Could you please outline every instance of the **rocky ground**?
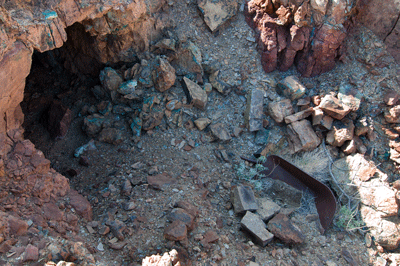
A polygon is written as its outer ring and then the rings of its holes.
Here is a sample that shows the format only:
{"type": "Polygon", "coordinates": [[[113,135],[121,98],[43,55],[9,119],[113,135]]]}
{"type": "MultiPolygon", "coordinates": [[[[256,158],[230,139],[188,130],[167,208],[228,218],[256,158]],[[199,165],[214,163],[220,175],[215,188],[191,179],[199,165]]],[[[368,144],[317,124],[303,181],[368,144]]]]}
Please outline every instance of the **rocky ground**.
{"type": "MultiPolygon", "coordinates": [[[[42,265],[48,261],[74,261],[79,265],[140,265],[146,256],[177,250],[181,265],[399,265],[398,238],[393,230],[385,234],[385,226],[373,231],[358,211],[358,207],[375,206],[374,200],[367,204],[362,195],[351,199],[350,206],[356,206],[353,227],[343,212],[338,211],[333,223],[323,235],[312,201],[308,195],[269,179],[253,177],[253,166],[240,159],[266,147],[266,153],[279,155],[335,188],[329,169],[330,158],[335,161],[350,154],[362,154],[374,171],[358,183],[350,178],[358,187],[369,187],[369,178],[388,189],[394,197],[385,201],[384,212],[396,220],[398,208],[391,184],[397,179],[396,148],[398,112],[389,105],[398,95],[390,93],[399,89],[399,68],[380,41],[368,30],[360,26],[354,28],[346,41],[346,54],[332,71],[313,78],[302,78],[293,66],[286,72],[263,73],[253,32],[244,20],[243,5],[236,16],[214,33],[210,32],[194,2],[171,2],[170,18],[175,27],[166,33],[166,39],[188,44],[195,59],[182,56],[171,60],[169,46],[159,46],[150,53],[139,56],[137,62],[102,71],[101,78],[69,76],[53,67],[53,72],[39,59],[28,80],[24,104],[26,137],[50,160],[52,168],[70,179],[68,183],[91,203],[93,214],[77,221],[75,226],[61,230],[50,223],[48,228],[36,226],[0,258],[0,265],[42,265]],[[356,135],[338,132],[331,138],[327,137],[329,130],[311,128],[316,140],[313,144],[303,143],[304,132],[288,131],[288,123],[278,123],[276,117],[285,112],[272,110],[273,103],[293,97],[289,103],[295,113],[318,106],[319,100],[332,92],[335,99],[345,89],[351,90],[351,103],[360,106],[345,114],[348,121],[334,127],[340,129],[356,128],[356,135]],[[232,205],[231,193],[239,185],[249,185],[257,198],[266,198],[275,203],[280,212],[290,218],[292,231],[272,240],[263,246],[241,226],[243,214],[237,214],[232,205]],[[39,119],[40,106],[56,99],[69,109],[71,120],[68,130],[50,133],[39,119]],[[258,88],[262,93],[261,128],[252,133],[246,124],[247,94],[258,88]],[[172,70],[158,71],[166,75],[152,86],[150,77],[135,73],[135,63],[142,69],[154,67],[160,49],[176,71],[176,81],[167,75],[172,70]],[[190,95],[197,101],[192,105],[185,95],[185,86],[190,87],[192,83],[182,81],[187,69],[194,69],[200,65],[204,68],[204,76],[186,76],[207,88],[207,82],[212,84],[205,98],[201,91],[190,95]],[[115,81],[114,72],[128,82],[132,77],[140,81],[137,89],[105,97],[103,89],[115,81]],[[298,77],[298,82],[304,85],[305,93],[295,98],[295,92],[281,92],[278,83],[290,76],[298,77]],[[89,143],[90,149],[77,154],[77,148],[89,143]],[[212,78],[219,70],[218,86],[212,78]],[[297,155],[291,155],[295,145],[299,145],[297,155]],[[300,144],[296,143],[294,135],[300,137],[300,144]],[[175,84],[164,91],[165,84],[175,84]],[[363,124],[363,117],[370,119],[363,124]]],[[[336,188],[339,206],[347,206],[346,196],[352,191],[343,194],[336,188]]],[[[348,179],[339,182],[342,189],[347,189],[348,179]]],[[[335,117],[334,125],[343,119],[335,117]]]]}

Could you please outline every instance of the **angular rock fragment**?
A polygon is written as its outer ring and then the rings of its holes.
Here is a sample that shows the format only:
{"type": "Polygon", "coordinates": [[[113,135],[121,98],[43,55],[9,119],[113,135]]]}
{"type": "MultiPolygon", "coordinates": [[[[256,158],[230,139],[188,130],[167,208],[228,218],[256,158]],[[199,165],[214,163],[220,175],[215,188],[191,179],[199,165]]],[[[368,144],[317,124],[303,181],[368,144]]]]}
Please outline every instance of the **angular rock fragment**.
{"type": "Polygon", "coordinates": [[[305,238],[304,234],[300,231],[300,229],[295,226],[286,215],[279,213],[273,218],[268,222],[267,227],[270,232],[276,237],[280,239],[284,242],[288,244],[300,244],[304,242],[305,238]]]}
{"type": "Polygon", "coordinates": [[[354,128],[355,128],[352,120],[346,118],[341,121],[335,121],[334,123],[331,131],[329,131],[326,137],[326,142],[331,145],[334,146],[340,147],[348,140],[352,140],[354,136],[354,128]]]}
{"type": "Polygon", "coordinates": [[[270,116],[278,123],[282,123],[283,122],[285,117],[290,115],[294,113],[293,107],[290,100],[289,99],[285,99],[277,102],[273,102],[269,104],[268,108],[270,116]]]}
{"type": "Polygon", "coordinates": [[[226,127],[226,126],[221,123],[218,123],[211,125],[210,128],[213,135],[217,138],[222,141],[227,141],[231,140],[231,136],[226,127]]]}
{"type": "Polygon", "coordinates": [[[289,144],[292,152],[295,153],[301,151],[309,151],[314,149],[320,145],[321,141],[312,129],[311,124],[308,120],[302,120],[300,121],[296,121],[288,125],[287,129],[289,137],[289,144]]]}
{"type": "Polygon", "coordinates": [[[93,216],[92,209],[92,208],[88,200],[78,193],[77,191],[70,189],[67,196],[69,197],[70,201],[70,205],[74,208],[76,212],[88,221],[91,221],[93,216]]]}
{"type": "Polygon", "coordinates": [[[187,227],[188,231],[190,231],[194,229],[195,223],[194,216],[193,216],[185,211],[184,209],[180,208],[174,208],[171,212],[167,217],[167,219],[171,222],[176,221],[174,220],[179,220],[183,222],[184,222],[187,227]]]}
{"type": "Polygon", "coordinates": [[[175,72],[175,70],[166,59],[158,58],[158,63],[155,68],[155,77],[154,84],[155,82],[155,87],[158,91],[163,92],[167,90],[173,86],[175,82],[176,77],[175,72]]]}
{"type": "Polygon", "coordinates": [[[359,189],[359,193],[361,201],[364,205],[369,206],[373,208],[377,211],[382,212],[384,217],[394,216],[398,216],[399,207],[396,201],[396,193],[394,189],[387,187],[382,184],[381,186],[376,186],[372,187],[362,186],[359,189]]]}
{"type": "Polygon", "coordinates": [[[252,132],[257,131],[263,128],[263,107],[264,93],[262,90],[258,89],[253,89],[248,93],[247,98],[247,105],[244,114],[245,123],[251,133],[252,132]]]}
{"type": "Polygon", "coordinates": [[[184,84],[185,91],[187,92],[188,100],[189,103],[193,103],[194,106],[201,109],[204,109],[207,103],[207,93],[197,84],[189,79],[185,77],[183,79],[184,82],[181,84],[184,84]]]}
{"type": "Polygon", "coordinates": [[[398,105],[391,108],[387,111],[385,112],[384,116],[387,122],[390,123],[400,123],[400,105],[398,105]]]}
{"type": "Polygon", "coordinates": [[[304,110],[296,113],[292,115],[286,116],[284,119],[285,123],[287,124],[304,119],[311,115],[313,112],[313,108],[311,107],[309,108],[304,110]]]}
{"type": "Polygon", "coordinates": [[[200,119],[196,119],[194,122],[197,128],[201,131],[205,129],[211,122],[211,120],[207,118],[198,118],[200,119]]]}
{"type": "Polygon", "coordinates": [[[220,70],[216,71],[210,75],[209,79],[212,86],[214,88],[220,93],[223,95],[228,95],[231,90],[231,86],[220,79],[219,76],[220,70]]]}
{"type": "Polygon", "coordinates": [[[176,207],[184,209],[185,211],[191,215],[196,218],[198,216],[199,212],[198,208],[192,204],[187,201],[178,201],[175,206],[176,207]]]}
{"type": "Polygon", "coordinates": [[[111,231],[114,236],[120,240],[123,241],[125,238],[123,233],[126,228],[127,228],[126,224],[121,221],[117,220],[114,220],[107,223],[110,228],[111,231]]]}
{"type": "Polygon", "coordinates": [[[176,220],[173,222],[165,228],[164,233],[164,237],[169,240],[176,241],[178,241],[183,240],[187,238],[187,228],[184,222],[183,222],[179,220],[176,220]]]}
{"type": "Polygon", "coordinates": [[[339,100],[339,99],[335,97],[330,94],[327,94],[324,98],[323,97],[319,106],[322,110],[330,116],[338,120],[340,120],[344,118],[351,110],[347,105],[343,105],[339,100]]]}
{"type": "Polygon", "coordinates": [[[104,88],[108,90],[108,92],[113,100],[115,100],[117,96],[117,90],[123,81],[122,77],[113,69],[110,67],[106,67],[101,71],[99,76],[100,80],[101,83],[104,88]]]}
{"type": "Polygon", "coordinates": [[[99,141],[100,141],[116,145],[120,144],[124,139],[123,138],[123,133],[121,130],[114,128],[106,128],[102,130],[99,135],[99,141]]]}
{"type": "Polygon", "coordinates": [[[348,84],[346,84],[339,87],[338,98],[340,102],[344,105],[349,106],[350,110],[354,112],[358,110],[360,106],[362,97],[363,97],[360,91],[356,88],[348,84]]]}
{"type": "Polygon", "coordinates": [[[198,6],[200,10],[204,16],[204,20],[207,25],[212,32],[216,30],[227,21],[231,18],[236,15],[238,7],[238,2],[233,0],[198,0],[198,6]]]}
{"type": "Polygon", "coordinates": [[[384,101],[387,105],[391,106],[395,105],[398,101],[400,97],[400,95],[396,92],[392,90],[391,90],[387,92],[384,97],[384,101]]]}
{"type": "Polygon", "coordinates": [[[325,115],[323,111],[319,108],[314,108],[312,115],[312,124],[313,126],[317,126],[320,128],[324,130],[329,130],[332,128],[333,118],[327,115],[325,115]]]}
{"type": "Polygon", "coordinates": [[[244,186],[240,185],[240,186],[235,187],[231,193],[231,201],[233,205],[235,213],[243,213],[247,211],[254,211],[258,209],[259,208],[256,199],[252,190],[249,186],[244,186]]]}
{"type": "Polygon", "coordinates": [[[277,92],[292,100],[298,99],[302,97],[305,94],[306,90],[305,86],[302,84],[296,76],[289,76],[284,79],[278,83],[277,92]]]}
{"type": "Polygon", "coordinates": [[[53,101],[46,115],[46,126],[52,138],[61,138],[65,136],[68,130],[72,120],[72,114],[70,109],[65,106],[59,101],[53,101]]]}
{"type": "Polygon", "coordinates": [[[264,222],[266,222],[269,220],[276,214],[281,210],[281,207],[273,201],[266,198],[262,198],[258,199],[258,204],[259,208],[256,213],[257,213],[264,222]]]}
{"type": "Polygon", "coordinates": [[[255,237],[256,242],[262,246],[266,246],[269,242],[271,242],[274,236],[274,235],[269,232],[266,228],[266,227],[265,223],[261,220],[259,216],[248,211],[247,211],[245,216],[242,218],[241,222],[241,226],[246,230],[254,237],[255,237]]]}
{"type": "Polygon", "coordinates": [[[181,44],[172,58],[171,64],[175,69],[177,75],[185,75],[193,73],[203,74],[202,61],[202,57],[200,49],[196,45],[190,41],[181,44]]]}

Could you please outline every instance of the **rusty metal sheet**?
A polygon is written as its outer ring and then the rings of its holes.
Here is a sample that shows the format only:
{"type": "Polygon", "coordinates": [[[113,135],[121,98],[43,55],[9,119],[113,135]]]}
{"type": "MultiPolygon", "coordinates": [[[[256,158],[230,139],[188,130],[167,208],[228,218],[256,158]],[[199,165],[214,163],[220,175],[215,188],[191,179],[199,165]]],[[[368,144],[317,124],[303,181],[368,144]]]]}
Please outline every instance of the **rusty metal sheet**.
{"type": "MultiPolygon", "coordinates": [[[[315,196],[315,202],[320,222],[323,228],[324,232],[329,226],[333,220],[336,209],[336,200],[330,188],[290,163],[276,155],[271,155],[266,158],[266,161],[262,163],[266,170],[261,171],[259,174],[266,177],[282,181],[298,190],[310,192],[315,196]]],[[[242,157],[243,160],[254,163],[258,163],[258,160],[242,157]]]]}

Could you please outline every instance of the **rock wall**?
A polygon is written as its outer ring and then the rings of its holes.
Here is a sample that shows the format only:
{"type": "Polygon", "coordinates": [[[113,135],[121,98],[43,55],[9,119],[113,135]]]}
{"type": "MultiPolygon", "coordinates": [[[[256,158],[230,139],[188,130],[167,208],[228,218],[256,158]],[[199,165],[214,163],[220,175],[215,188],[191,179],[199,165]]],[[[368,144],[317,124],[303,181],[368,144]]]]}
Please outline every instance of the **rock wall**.
{"type": "Polygon", "coordinates": [[[328,71],[334,67],[335,61],[340,54],[340,47],[346,36],[347,32],[344,24],[352,13],[355,6],[355,0],[338,0],[334,1],[324,0],[297,1],[293,0],[252,0],[248,2],[246,10],[246,19],[249,24],[255,31],[263,67],[266,72],[270,72],[278,68],[279,70],[284,71],[288,70],[296,60],[297,69],[306,77],[315,76],[328,71]]]}
{"type": "Polygon", "coordinates": [[[385,1],[373,0],[359,0],[357,7],[358,11],[357,20],[375,33],[378,37],[382,39],[387,46],[388,50],[398,63],[400,60],[400,24],[399,20],[400,16],[400,1],[396,0],[385,1]]]}
{"type": "Polygon", "coordinates": [[[86,68],[83,58],[102,63],[113,63],[121,61],[130,61],[139,52],[147,49],[150,40],[156,36],[165,25],[165,17],[158,13],[166,3],[164,0],[142,0],[138,1],[120,0],[92,0],[88,1],[80,0],[49,0],[45,1],[0,1],[0,78],[2,85],[0,89],[0,143],[6,143],[10,145],[0,145],[0,158],[10,151],[12,143],[22,139],[22,129],[23,115],[19,105],[23,98],[25,79],[29,73],[31,65],[31,59],[33,51],[43,52],[61,47],[67,41],[67,28],[78,22],[92,38],[83,38],[82,34],[71,34],[72,41],[70,46],[78,52],[74,56],[75,65],[70,67],[78,70],[86,68]],[[80,57],[76,56],[79,52],[80,57]]]}

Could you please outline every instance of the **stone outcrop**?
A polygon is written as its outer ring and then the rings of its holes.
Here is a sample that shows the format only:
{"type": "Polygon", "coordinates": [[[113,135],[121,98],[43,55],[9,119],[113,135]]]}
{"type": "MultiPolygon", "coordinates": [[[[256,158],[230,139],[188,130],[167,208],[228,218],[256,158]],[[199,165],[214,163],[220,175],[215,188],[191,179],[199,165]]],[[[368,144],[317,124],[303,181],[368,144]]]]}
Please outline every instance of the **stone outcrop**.
{"type": "Polygon", "coordinates": [[[328,1],[307,1],[295,2],[264,0],[253,0],[247,3],[246,14],[246,19],[250,26],[255,29],[257,38],[258,48],[261,54],[262,66],[267,73],[277,69],[284,71],[288,70],[296,60],[297,69],[304,75],[308,77],[317,75],[329,71],[334,67],[336,58],[338,57],[340,48],[346,36],[347,32],[344,24],[351,13],[352,9],[355,5],[355,1],[335,1],[328,6],[328,1]]]}

